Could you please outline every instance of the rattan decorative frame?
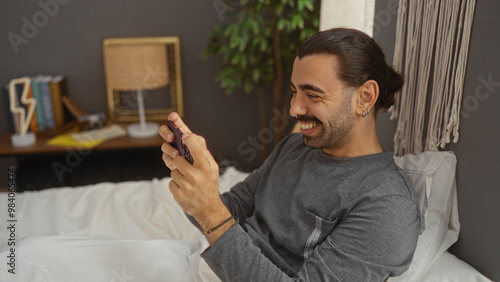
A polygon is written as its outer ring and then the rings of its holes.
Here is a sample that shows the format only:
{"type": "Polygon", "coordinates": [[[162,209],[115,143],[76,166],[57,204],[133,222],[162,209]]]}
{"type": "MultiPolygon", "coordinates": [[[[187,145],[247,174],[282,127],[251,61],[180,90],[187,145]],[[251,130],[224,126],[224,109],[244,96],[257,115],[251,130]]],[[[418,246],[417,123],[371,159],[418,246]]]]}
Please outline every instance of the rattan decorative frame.
{"type": "MultiPolygon", "coordinates": [[[[170,93],[166,93],[170,101],[170,108],[145,108],[146,120],[166,121],[169,113],[175,111],[183,118],[183,98],[180,47],[180,39],[176,36],[171,37],[147,37],[125,38],[105,38],[103,41],[103,48],[112,44],[132,44],[157,43],[166,45],[168,66],[169,84],[170,93]]],[[[119,122],[134,122],[139,120],[138,109],[123,109],[121,99],[122,92],[107,87],[108,114],[111,120],[119,122]]]]}

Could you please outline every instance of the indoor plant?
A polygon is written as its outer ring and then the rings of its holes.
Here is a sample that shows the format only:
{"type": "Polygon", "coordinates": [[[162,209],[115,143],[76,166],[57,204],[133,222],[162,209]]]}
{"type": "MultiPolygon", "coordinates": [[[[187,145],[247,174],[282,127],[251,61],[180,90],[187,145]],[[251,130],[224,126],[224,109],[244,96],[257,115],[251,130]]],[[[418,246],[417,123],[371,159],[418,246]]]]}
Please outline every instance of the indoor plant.
{"type": "MultiPolygon", "coordinates": [[[[236,89],[241,88],[246,92],[256,91],[259,96],[259,107],[260,125],[262,129],[266,128],[267,122],[265,107],[265,96],[272,86],[273,104],[273,123],[269,126],[274,135],[274,145],[284,136],[285,128],[283,121],[288,115],[284,109],[288,87],[284,88],[283,83],[288,84],[292,65],[298,45],[305,39],[318,31],[319,21],[319,0],[242,0],[238,1],[226,1],[225,4],[235,7],[235,2],[238,6],[228,14],[231,18],[231,23],[216,26],[210,35],[204,55],[209,56],[215,55],[219,57],[218,70],[216,74],[216,80],[227,93],[233,93],[236,89]]],[[[266,148],[262,152],[262,161],[266,156],[266,148]]]]}

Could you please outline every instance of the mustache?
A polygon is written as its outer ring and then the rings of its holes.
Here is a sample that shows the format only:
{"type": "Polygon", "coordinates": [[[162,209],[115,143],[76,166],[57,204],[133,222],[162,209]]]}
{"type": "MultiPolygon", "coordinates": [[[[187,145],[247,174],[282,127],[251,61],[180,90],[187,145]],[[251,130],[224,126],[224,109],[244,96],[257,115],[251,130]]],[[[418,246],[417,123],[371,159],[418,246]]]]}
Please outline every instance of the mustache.
{"type": "Polygon", "coordinates": [[[302,116],[297,116],[296,119],[297,120],[301,122],[315,122],[321,124],[321,123],[318,119],[313,116],[308,116],[304,115],[302,116]]]}

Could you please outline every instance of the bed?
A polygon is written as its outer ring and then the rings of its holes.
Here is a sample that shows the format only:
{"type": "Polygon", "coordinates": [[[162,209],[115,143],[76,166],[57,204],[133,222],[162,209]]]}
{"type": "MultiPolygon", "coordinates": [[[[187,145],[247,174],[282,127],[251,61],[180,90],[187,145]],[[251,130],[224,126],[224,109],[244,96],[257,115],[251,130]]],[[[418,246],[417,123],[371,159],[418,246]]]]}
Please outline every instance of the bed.
{"type": "MultiPolygon", "coordinates": [[[[174,201],[168,189],[169,178],[116,183],[101,183],[87,186],[46,189],[41,191],[15,194],[15,218],[8,218],[9,193],[0,193],[0,254],[4,262],[0,263],[0,281],[219,281],[199,255],[208,244],[202,235],[187,219],[174,201]]],[[[420,154],[394,158],[397,164],[407,173],[414,185],[419,198],[422,215],[421,232],[412,264],[406,273],[388,281],[465,281],[469,282],[491,281],[467,264],[446,251],[458,238],[460,227],[458,213],[455,179],[456,158],[452,152],[426,152],[420,154]]],[[[231,186],[245,178],[247,174],[229,166],[220,176],[220,192],[227,191],[231,186]]]]}

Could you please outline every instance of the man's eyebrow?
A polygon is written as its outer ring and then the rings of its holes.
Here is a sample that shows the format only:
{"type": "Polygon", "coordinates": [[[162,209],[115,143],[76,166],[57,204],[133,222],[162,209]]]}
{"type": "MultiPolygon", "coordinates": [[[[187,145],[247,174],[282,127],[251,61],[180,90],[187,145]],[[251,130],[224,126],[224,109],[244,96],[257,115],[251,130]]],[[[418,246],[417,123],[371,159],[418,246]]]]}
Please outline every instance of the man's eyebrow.
{"type": "MultiPolygon", "coordinates": [[[[301,84],[299,85],[299,89],[304,90],[309,90],[317,92],[317,93],[326,94],[326,92],[322,89],[317,86],[312,84],[307,84],[301,84]]],[[[296,88],[294,84],[291,82],[290,81],[290,86],[294,88],[296,88]]]]}

